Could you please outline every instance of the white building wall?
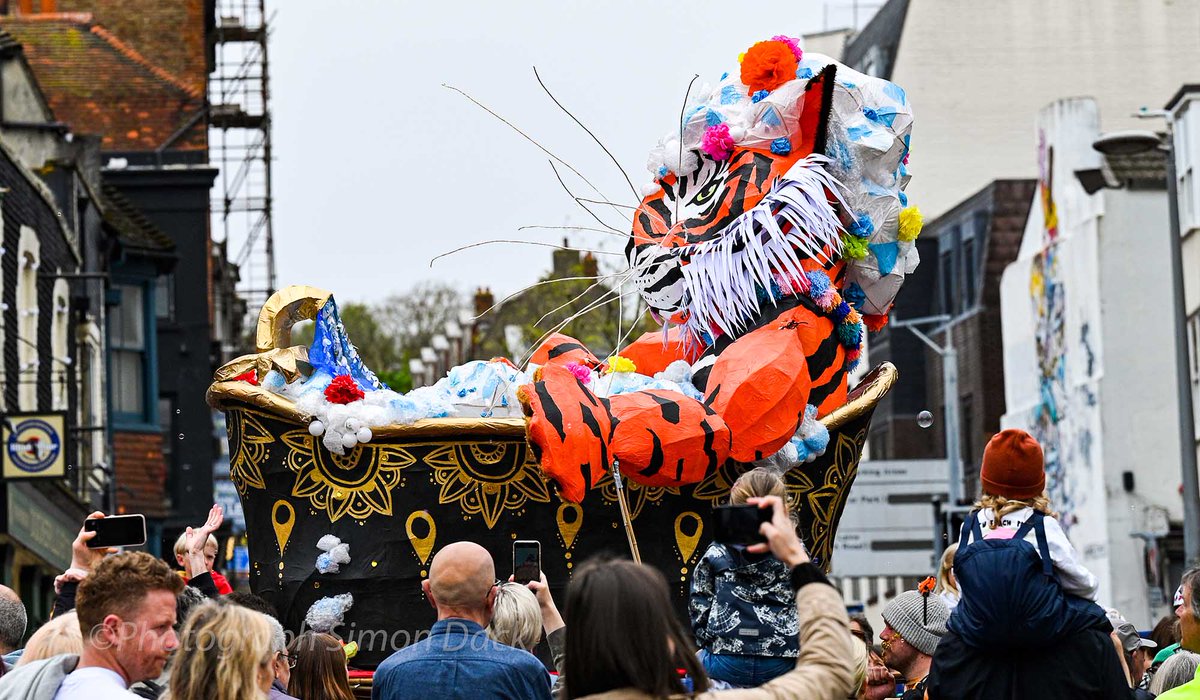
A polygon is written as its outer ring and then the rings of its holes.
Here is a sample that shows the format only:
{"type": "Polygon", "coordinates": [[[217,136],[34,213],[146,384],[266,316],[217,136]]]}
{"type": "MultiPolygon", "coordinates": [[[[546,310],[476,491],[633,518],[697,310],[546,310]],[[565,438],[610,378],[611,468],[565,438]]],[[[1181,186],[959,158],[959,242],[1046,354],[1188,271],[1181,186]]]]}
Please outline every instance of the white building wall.
{"type": "Polygon", "coordinates": [[[1001,1],[910,0],[891,80],[905,89],[914,109],[911,168],[914,177],[906,193],[930,220],[995,179],[1037,176],[1036,161],[1030,158],[1029,139],[1038,111],[1053,100],[1078,95],[1094,95],[1110,129],[1147,127],[1129,115],[1142,107],[1159,108],[1184,82],[1200,83],[1200,3],[1193,0],[1005,0],[1001,1]]]}
{"type": "Polygon", "coordinates": [[[1166,508],[1175,519],[1181,517],[1176,429],[1177,407],[1162,397],[1173,396],[1173,329],[1162,301],[1169,298],[1167,201],[1165,191],[1102,190],[1094,195],[1085,194],[1073,172],[1098,167],[1100,158],[1090,145],[1102,130],[1095,100],[1070,98],[1047,106],[1039,115],[1034,163],[1041,163],[1051,195],[1035,196],[1017,261],[1005,270],[1001,283],[1007,412],[1002,425],[1027,429],[1043,442],[1047,457],[1050,496],[1086,566],[1100,577],[1100,602],[1117,607],[1138,624],[1149,625],[1153,613],[1144,580],[1141,543],[1131,533],[1145,529],[1148,510],[1166,508]],[[1124,471],[1135,472],[1134,492],[1126,493],[1121,480],[1124,471]],[[1045,215],[1048,198],[1058,218],[1054,236],[1045,215]],[[1057,283],[1062,294],[1047,292],[1057,283]]]}

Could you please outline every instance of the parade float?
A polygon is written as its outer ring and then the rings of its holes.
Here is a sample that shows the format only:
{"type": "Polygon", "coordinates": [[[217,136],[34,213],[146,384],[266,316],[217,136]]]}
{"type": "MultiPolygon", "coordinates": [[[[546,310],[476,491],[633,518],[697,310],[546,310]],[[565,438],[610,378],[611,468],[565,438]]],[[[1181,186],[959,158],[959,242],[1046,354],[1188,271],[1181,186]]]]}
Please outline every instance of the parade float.
{"type": "Polygon", "coordinates": [[[753,45],[716,84],[690,87],[680,122],[649,155],[652,181],[643,186],[626,249],[628,279],[662,328],[600,358],[569,337],[551,333],[538,340],[524,364],[497,357],[455,367],[435,385],[400,394],[385,387],[359,358],[329,292],[299,285],[280,290],[263,306],[256,331],[256,352],[220,367],[207,397],[227,418],[231,475],[245,510],[253,591],[275,604],[286,627],[329,629],[360,646],[354,665],[368,669],[428,628],[434,617],[419,587],[438,548],[455,540],[475,540],[493,553],[499,574],[506,575],[513,540],[540,540],[543,568],[559,600],[575,565],[600,552],[634,557],[663,570],[683,611],[692,569],[710,541],[709,514],[741,472],[763,463],[783,473],[805,544],[816,562],[829,569],[837,525],[854,479],[874,408],[896,380],[897,370],[885,362],[848,387],[868,330],[881,329],[905,275],[915,268],[920,215],[905,199],[911,111],[901,88],[802,50],[794,39],[779,37],[753,45]],[[312,344],[294,347],[290,331],[300,321],[315,322],[312,344]]]}

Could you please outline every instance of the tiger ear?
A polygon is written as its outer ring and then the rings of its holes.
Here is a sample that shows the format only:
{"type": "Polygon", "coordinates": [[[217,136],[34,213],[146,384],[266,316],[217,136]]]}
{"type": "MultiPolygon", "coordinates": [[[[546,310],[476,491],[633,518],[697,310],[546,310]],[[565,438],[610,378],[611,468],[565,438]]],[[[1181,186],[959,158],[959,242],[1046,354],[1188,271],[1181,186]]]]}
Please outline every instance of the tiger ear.
{"type": "Polygon", "coordinates": [[[829,64],[809,81],[803,94],[803,103],[798,122],[799,134],[793,138],[793,150],[804,154],[813,153],[824,154],[827,140],[829,119],[831,112],[836,68],[835,64],[829,64]]]}

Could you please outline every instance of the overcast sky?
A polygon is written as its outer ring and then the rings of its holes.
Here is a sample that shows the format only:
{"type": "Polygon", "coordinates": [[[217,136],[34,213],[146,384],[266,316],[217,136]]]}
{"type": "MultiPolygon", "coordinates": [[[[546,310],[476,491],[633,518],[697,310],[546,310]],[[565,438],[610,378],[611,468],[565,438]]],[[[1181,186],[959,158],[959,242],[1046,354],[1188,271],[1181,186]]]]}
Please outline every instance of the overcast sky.
{"type": "MultiPolygon", "coordinates": [[[[676,120],[687,84],[695,73],[713,84],[723,71],[735,71],[737,53],[775,34],[797,35],[822,30],[827,5],[830,27],[851,23],[851,0],[635,2],[523,1],[519,2],[370,0],[336,3],[325,0],[268,1],[274,17],[270,48],[275,155],[275,230],[279,284],[313,284],[333,291],[341,301],[376,301],[425,279],[442,279],[469,292],[484,285],[503,295],[533,282],[549,268],[551,249],[513,244],[492,245],[459,253],[430,265],[431,258],[452,248],[494,238],[561,241],[563,231],[517,231],[524,225],[595,225],[563,192],[539,149],[442,84],[457,86],[500,113],[578,169],[613,201],[635,205],[636,199],[616,167],[593,142],[540,91],[531,68],[536,65],[549,88],[611,149],[637,187],[651,178],[644,165],[648,151],[676,120]]],[[[573,245],[618,252],[625,242],[615,235],[571,233],[573,245]]],[[[583,197],[587,187],[573,180],[570,185],[583,197]]],[[[606,257],[601,264],[621,265],[621,257],[606,257]]],[[[606,217],[624,231],[628,223],[606,217]]]]}

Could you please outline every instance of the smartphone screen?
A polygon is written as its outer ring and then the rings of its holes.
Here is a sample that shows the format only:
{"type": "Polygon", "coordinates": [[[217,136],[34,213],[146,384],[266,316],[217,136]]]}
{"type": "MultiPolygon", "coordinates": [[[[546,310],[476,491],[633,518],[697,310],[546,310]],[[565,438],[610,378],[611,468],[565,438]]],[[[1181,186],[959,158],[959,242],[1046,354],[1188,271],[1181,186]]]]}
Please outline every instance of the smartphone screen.
{"type": "Polygon", "coordinates": [[[513,543],[513,561],[514,581],[521,584],[540,580],[541,565],[540,558],[540,542],[535,540],[518,540],[513,543]]]}
{"type": "Polygon", "coordinates": [[[146,527],[144,515],[139,514],[134,515],[110,516],[100,519],[87,519],[84,524],[84,530],[97,532],[96,536],[88,541],[88,547],[93,549],[110,547],[139,546],[146,543],[146,527]]]}
{"type": "Polygon", "coordinates": [[[713,526],[714,540],[722,544],[747,545],[766,542],[760,532],[761,523],[770,521],[774,511],[769,508],[760,508],[754,505],[729,505],[715,507],[713,511],[713,526]]]}

